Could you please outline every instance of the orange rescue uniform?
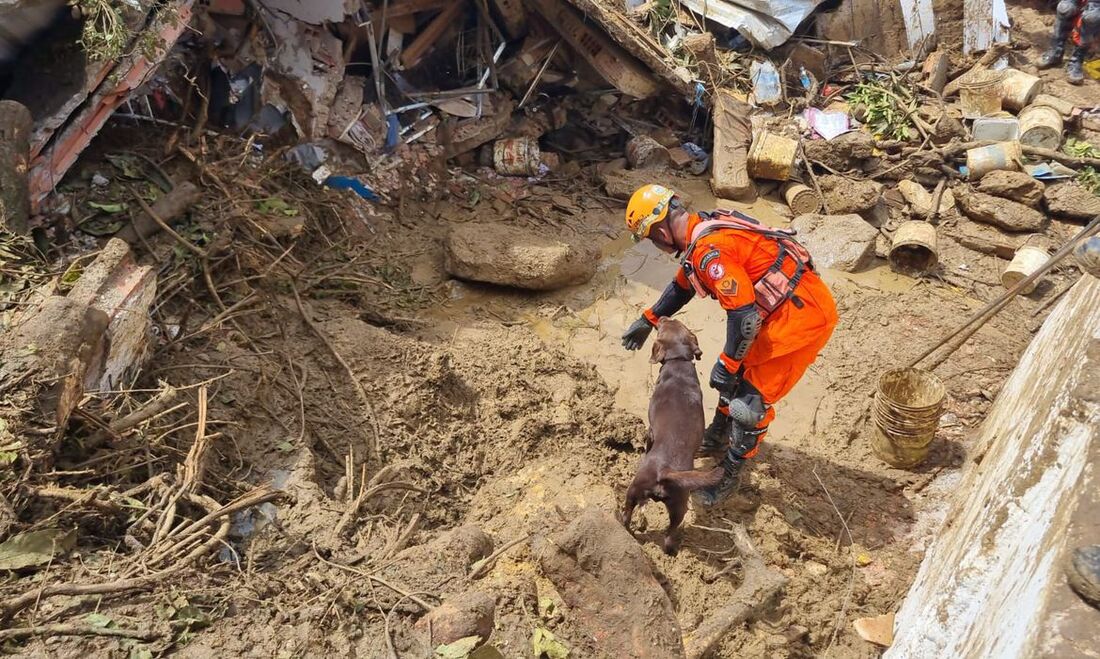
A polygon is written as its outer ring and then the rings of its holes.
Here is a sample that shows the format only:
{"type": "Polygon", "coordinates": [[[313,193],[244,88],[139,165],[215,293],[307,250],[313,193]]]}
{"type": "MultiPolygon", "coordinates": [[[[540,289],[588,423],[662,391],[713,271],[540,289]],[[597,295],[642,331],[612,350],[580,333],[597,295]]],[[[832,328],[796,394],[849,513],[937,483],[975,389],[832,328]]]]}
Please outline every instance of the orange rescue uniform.
{"type": "MultiPolygon", "coordinates": [[[[743,378],[760,392],[766,406],[766,414],[756,428],[764,430],[775,417],[774,405],[791,391],[828,341],[838,321],[836,305],[827,287],[815,271],[807,270],[795,289],[796,299],[788,300],[764,318],[761,328],[741,362],[724,353],[720,358],[732,374],[743,368],[743,378]]],[[[775,262],[779,253],[778,242],[763,235],[735,229],[720,229],[700,237],[691,253],[683,256],[690,263],[703,290],[726,310],[736,309],[755,302],[754,284],[775,262]]],[[[680,288],[689,290],[693,287],[682,267],[675,279],[680,288]]],[[[703,217],[694,213],[689,218],[688,235],[692,234],[703,217]]],[[[782,267],[786,274],[793,276],[795,265],[792,259],[786,259],[782,267]]],[[[757,452],[758,448],[754,448],[743,457],[752,458],[757,452]]],[[[655,323],[653,312],[647,309],[646,316],[655,323]]]]}

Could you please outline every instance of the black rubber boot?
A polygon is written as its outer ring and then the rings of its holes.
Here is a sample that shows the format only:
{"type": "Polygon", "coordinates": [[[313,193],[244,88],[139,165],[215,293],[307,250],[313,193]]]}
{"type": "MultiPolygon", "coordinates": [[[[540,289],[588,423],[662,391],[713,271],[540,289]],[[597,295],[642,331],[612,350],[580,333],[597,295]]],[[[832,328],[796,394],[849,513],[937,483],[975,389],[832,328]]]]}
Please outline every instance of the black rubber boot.
{"type": "Polygon", "coordinates": [[[1076,46],[1073,51],[1066,67],[1067,75],[1067,79],[1071,84],[1078,85],[1082,84],[1084,80],[1084,75],[1083,66],[1086,54],[1085,49],[1081,46],[1076,46]]]}
{"type": "Polygon", "coordinates": [[[1070,586],[1085,602],[1094,607],[1100,609],[1100,545],[1091,545],[1077,548],[1072,554],[1066,568],[1067,579],[1070,586]]]}
{"type": "Polygon", "coordinates": [[[1047,69],[1055,67],[1062,63],[1064,56],[1064,38],[1056,43],[1052,44],[1050,48],[1042,54],[1037,64],[1037,68],[1042,69],[1047,69]]]}
{"type": "Polygon", "coordinates": [[[723,474],[721,480],[714,486],[700,490],[697,494],[700,503],[705,506],[713,506],[724,500],[736,489],[739,484],[742,467],[745,463],[745,458],[734,454],[732,449],[727,451],[722,463],[723,474]]]}
{"type": "Polygon", "coordinates": [[[731,420],[729,416],[716,410],[713,420],[704,432],[702,444],[698,452],[699,457],[708,456],[715,457],[719,456],[728,448],[731,420]]]}

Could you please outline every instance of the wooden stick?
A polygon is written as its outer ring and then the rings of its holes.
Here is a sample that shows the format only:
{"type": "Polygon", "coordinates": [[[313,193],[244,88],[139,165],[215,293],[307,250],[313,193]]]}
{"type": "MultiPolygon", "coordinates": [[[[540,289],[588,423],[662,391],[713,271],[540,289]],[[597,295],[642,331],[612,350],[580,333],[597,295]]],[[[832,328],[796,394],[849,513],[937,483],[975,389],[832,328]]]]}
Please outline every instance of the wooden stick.
{"type": "Polygon", "coordinates": [[[151,630],[135,630],[116,628],[97,627],[88,625],[49,624],[38,626],[0,630],[0,641],[16,640],[34,637],[44,637],[64,635],[97,636],[124,638],[130,638],[149,641],[159,638],[161,633],[151,630]]]}
{"type": "Polygon", "coordinates": [[[1100,215],[1098,215],[1073,238],[1066,243],[1037,270],[997,298],[975,313],[915,359],[907,364],[907,368],[912,368],[953,339],[955,343],[928,366],[927,370],[933,370],[965,343],[965,341],[1002,309],[1018,294],[1071,253],[1073,249],[1079,241],[1091,235],[1100,225],[1100,215]]]}

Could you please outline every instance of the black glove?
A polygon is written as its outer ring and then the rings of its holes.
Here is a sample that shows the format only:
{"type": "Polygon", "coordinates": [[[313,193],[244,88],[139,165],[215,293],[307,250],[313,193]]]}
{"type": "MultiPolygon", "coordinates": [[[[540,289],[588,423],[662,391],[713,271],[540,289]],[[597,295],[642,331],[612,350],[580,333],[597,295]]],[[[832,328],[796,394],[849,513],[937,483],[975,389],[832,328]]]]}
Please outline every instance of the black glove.
{"type": "Polygon", "coordinates": [[[648,320],[643,316],[630,325],[621,337],[623,347],[628,350],[637,350],[641,348],[652,331],[653,327],[648,320]]]}
{"type": "Polygon", "coordinates": [[[719,393],[727,397],[731,396],[739,383],[740,379],[738,373],[731,373],[727,368],[724,362],[719,358],[712,369],[709,382],[710,387],[719,391],[719,393]]]}

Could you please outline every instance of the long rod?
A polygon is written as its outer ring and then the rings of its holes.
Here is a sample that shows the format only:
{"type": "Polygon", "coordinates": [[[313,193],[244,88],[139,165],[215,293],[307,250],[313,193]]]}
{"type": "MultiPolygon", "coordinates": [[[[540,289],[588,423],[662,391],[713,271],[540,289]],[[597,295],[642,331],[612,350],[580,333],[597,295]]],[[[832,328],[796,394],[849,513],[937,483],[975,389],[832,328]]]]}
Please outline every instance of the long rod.
{"type": "Polygon", "coordinates": [[[1037,270],[967,319],[961,325],[950,332],[934,345],[908,364],[909,369],[913,367],[953,339],[957,342],[932,363],[927,370],[933,370],[960,347],[973,334],[1030,284],[1050,270],[1070,253],[1079,241],[1091,235],[1100,224],[1100,215],[1098,215],[1072,239],[1065,244],[1037,270]]]}

